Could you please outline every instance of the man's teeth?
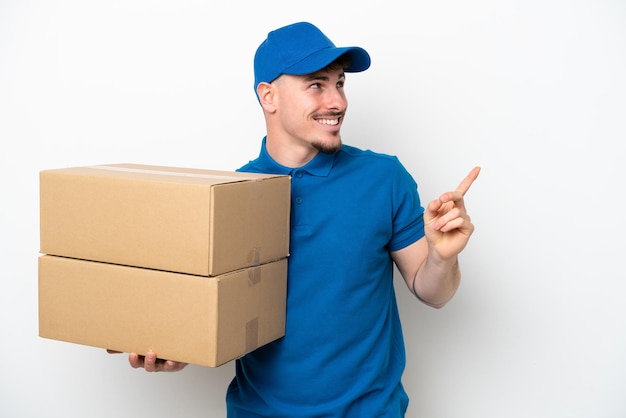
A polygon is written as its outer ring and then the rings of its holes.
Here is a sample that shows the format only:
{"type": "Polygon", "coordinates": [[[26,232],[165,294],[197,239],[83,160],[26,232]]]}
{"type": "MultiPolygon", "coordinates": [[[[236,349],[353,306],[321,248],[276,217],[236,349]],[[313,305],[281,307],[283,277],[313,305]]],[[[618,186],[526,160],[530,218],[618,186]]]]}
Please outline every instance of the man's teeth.
{"type": "Polygon", "coordinates": [[[319,119],[318,121],[323,124],[328,125],[336,125],[340,122],[339,121],[338,119],[319,119]]]}

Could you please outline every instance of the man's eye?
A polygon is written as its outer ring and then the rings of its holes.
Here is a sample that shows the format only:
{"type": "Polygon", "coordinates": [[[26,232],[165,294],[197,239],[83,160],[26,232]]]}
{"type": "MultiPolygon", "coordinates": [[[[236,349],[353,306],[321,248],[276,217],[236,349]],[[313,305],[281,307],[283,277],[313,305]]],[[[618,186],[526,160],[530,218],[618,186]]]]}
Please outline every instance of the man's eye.
{"type": "Polygon", "coordinates": [[[315,83],[311,84],[310,88],[317,89],[318,89],[322,86],[321,85],[320,83],[315,83]]]}

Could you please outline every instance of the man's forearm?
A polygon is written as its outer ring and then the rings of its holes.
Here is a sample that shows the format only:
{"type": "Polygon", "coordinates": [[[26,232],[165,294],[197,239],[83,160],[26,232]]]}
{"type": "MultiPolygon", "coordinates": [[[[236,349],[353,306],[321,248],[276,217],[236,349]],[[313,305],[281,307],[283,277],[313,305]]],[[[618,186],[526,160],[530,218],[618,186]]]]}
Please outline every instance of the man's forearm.
{"type": "Polygon", "coordinates": [[[428,258],[417,272],[412,283],[412,290],[416,297],[426,304],[434,308],[440,308],[446,305],[454,295],[460,284],[461,275],[457,256],[450,260],[436,261],[428,258]]]}

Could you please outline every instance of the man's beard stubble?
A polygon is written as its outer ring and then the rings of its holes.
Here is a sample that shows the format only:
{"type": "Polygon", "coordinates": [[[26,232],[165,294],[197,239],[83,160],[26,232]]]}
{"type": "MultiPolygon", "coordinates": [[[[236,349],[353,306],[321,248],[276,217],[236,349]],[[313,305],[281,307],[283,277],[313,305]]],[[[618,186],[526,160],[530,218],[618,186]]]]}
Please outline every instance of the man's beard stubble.
{"type": "Polygon", "coordinates": [[[342,145],[342,142],[340,137],[338,142],[334,144],[328,144],[317,141],[312,143],[312,146],[320,152],[322,153],[329,154],[333,154],[337,152],[341,149],[342,145]]]}

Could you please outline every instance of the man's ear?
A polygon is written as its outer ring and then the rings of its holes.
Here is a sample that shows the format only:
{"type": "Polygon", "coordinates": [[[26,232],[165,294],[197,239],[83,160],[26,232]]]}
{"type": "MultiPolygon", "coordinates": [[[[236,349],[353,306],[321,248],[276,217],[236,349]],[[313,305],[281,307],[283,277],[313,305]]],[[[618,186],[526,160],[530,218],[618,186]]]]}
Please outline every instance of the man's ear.
{"type": "Polygon", "coordinates": [[[266,112],[272,112],[275,110],[275,106],[274,102],[275,96],[273,87],[270,83],[264,82],[260,82],[257,87],[257,93],[260,103],[266,112]]]}

